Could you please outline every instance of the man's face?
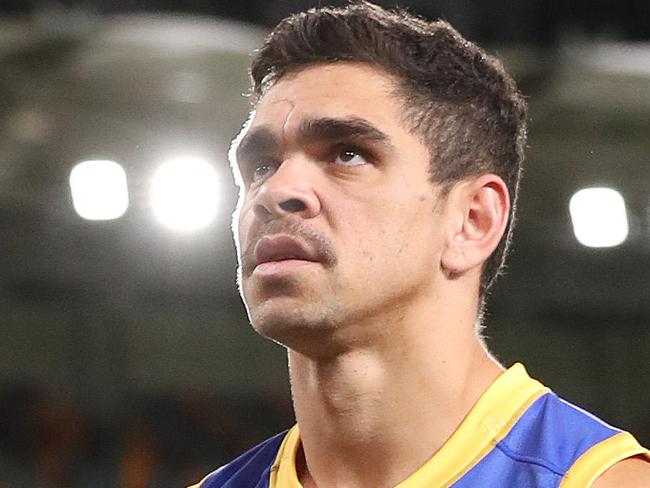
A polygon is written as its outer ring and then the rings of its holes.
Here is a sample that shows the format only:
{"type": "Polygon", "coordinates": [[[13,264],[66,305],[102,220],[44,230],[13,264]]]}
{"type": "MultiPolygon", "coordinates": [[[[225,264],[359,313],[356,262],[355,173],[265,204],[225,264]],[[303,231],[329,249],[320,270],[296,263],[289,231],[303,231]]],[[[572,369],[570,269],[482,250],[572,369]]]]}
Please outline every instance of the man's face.
{"type": "Polygon", "coordinates": [[[236,157],[243,184],[239,205],[234,217],[234,231],[238,249],[240,288],[253,326],[264,335],[296,349],[305,341],[322,341],[343,334],[350,340],[361,337],[353,328],[405,313],[412,304],[434,295],[433,285],[439,270],[443,239],[436,187],[428,181],[429,152],[416,137],[401,125],[403,107],[395,95],[392,79],[370,66],[348,63],[313,66],[283,77],[260,99],[251,121],[239,138],[236,157]]]}

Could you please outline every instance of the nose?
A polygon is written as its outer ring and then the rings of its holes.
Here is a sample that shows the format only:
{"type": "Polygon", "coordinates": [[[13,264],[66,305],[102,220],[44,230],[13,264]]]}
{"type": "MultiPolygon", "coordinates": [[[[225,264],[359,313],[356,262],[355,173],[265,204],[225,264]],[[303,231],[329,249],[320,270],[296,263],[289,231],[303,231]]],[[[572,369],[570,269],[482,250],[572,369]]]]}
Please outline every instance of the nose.
{"type": "Polygon", "coordinates": [[[317,216],[321,210],[320,200],[314,190],[314,180],[313,169],[307,161],[292,159],[288,159],[282,163],[270,177],[265,181],[256,194],[253,210],[257,218],[265,222],[270,220],[284,217],[291,214],[307,219],[317,216]]]}

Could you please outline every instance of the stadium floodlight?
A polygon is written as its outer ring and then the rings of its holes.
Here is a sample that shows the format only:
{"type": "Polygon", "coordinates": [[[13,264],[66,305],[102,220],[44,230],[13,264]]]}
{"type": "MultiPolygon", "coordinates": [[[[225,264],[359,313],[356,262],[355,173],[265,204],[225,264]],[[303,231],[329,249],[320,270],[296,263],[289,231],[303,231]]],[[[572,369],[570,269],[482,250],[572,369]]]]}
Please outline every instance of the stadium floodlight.
{"type": "Polygon", "coordinates": [[[570,199],[569,208],[576,239],[583,245],[589,247],[611,247],[616,246],[624,242],[628,235],[628,221],[624,199],[619,192],[610,188],[603,187],[599,188],[586,188],[578,191],[570,199]]]}
{"type": "Polygon", "coordinates": [[[127,181],[125,172],[121,165],[113,161],[105,160],[90,160],[79,163],[71,169],[69,180],[74,208],[78,215],[87,220],[112,220],[121,217],[127,210],[129,203],[127,181]]]}
{"type": "Polygon", "coordinates": [[[151,197],[152,208],[160,222],[173,229],[183,231],[190,231],[197,230],[210,224],[218,212],[218,178],[215,169],[207,161],[197,158],[187,157],[171,160],[161,165],[157,170],[154,176],[151,197]]]}

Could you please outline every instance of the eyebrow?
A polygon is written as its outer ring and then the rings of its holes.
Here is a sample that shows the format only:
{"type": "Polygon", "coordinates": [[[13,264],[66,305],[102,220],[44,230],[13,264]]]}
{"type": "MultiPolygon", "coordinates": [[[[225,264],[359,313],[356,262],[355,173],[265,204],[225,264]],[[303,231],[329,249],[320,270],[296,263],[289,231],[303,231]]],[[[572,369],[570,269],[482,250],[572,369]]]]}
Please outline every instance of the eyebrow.
{"type": "Polygon", "coordinates": [[[340,118],[326,118],[308,119],[301,122],[299,130],[299,141],[306,143],[323,140],[338,140],[343,139],[362,140],[366,140],[379,143],[386,146],[391,146],[389,137],[383,132],[366,120],[358,117],[340,118]]]}
{"type": "Polygon", "coordinates": [[[267,127],[263,127],[265,126],[252,129],[242,137],[237,146],[235,154],[237,164],[245,157],[252,157],[257,154],[267,154],[274,153],[279,145],[276,137],[272,131],[267,127]]]}
{"type": "MultiPolygon", "coordinates": [[[[303,120],[298,129],[298,141],[302,144],[307,144],[319,141],[349,140],[354,141],[370,141],[378,143],[386,149],[394,149],[389,136],[365,119],[356,117],[340,118],[323,117],[303,120]]],[[[241,140],[236,150],[236,158],[238,162],[247,157],[251,158],[258,154],[272,154],[278,152],[280,145],[279,139],[273,131],[267,126],[262,126],[250,130],[241,140]]]]}

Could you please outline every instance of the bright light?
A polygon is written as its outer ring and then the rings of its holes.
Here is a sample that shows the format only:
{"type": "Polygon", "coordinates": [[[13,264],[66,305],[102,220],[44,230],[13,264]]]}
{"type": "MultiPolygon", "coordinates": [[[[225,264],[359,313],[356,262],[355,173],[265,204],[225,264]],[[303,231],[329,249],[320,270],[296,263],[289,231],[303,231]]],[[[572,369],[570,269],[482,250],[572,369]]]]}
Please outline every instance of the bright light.
{"type": "Polygon", "coordinates": [[[173,229],[188,231],[195,230],[208,225],[214,218],[218,209],[218,180],[216,172],[212,166],[204,160],[193,158],[183,158],[170,161],[162,165],[156,172],[154,176],[152,192],[152,204],[154,212],[162,223],[173,229]]]}
{"type": "Polygon", "coordinates": [[[128,191],[125,170],[117,162],[102,160],[93,160],[79,163],[71,171],[69,178],[74,209],[82,218],[90,220],[110,220],[120,218],[128,208],[128,191]]]}
{"type": "Polygon", "coordinates": [[[570,200],[569,208],[575,236],[580,243],[588,247],[611,247],[616,246],[624,242],[628,234],[628,222],[624,199],[619,192],[610,188],[586,188],[575,193],[570,200]]]}

